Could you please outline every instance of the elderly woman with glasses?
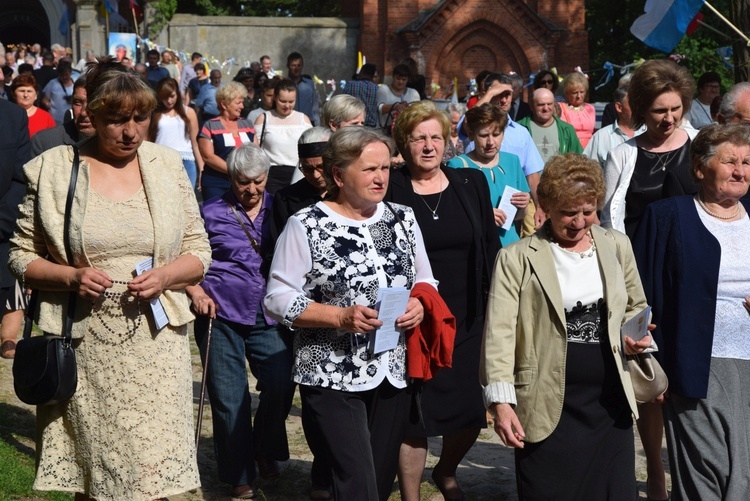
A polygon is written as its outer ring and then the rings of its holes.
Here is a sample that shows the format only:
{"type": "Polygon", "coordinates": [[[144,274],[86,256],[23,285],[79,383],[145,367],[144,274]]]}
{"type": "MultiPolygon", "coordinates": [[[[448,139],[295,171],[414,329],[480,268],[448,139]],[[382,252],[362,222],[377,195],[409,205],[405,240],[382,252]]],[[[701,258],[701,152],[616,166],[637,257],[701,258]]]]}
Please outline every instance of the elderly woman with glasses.
{"type": "Polygon", "coordinates": [[[226,161],[231,187],[221,196],[204,203],[202,211],[212,250],[213,262],[201,284],[188,288],[193,307],[199,314],[195,327],[196,338],[204,363],[208,363],[207,387],[211,403],[218,474],[220,480],[232,486],[232,497],[249,499],[255,495],[256,461],[262,477],[267,478],[280,475],[276,462],[289,459],[285,420],[291,407],[294,385],[290,378],[292,361],[290,340],[286,331],[280,330],[263,305],[266,286],[266,274],[263,267],[264,258],[273,248],[270,234],[272,197],[265,189],[270,163],[266,154],[256,145],[249,143],[233,150],[226,161]],[[260,395],[254,426],[252,421],[251,400],[247,379],[246,360],[258,381],[260,395]],[[208,332],[209,318],[213,318],[208,361],[204,339],[208,332]]]}

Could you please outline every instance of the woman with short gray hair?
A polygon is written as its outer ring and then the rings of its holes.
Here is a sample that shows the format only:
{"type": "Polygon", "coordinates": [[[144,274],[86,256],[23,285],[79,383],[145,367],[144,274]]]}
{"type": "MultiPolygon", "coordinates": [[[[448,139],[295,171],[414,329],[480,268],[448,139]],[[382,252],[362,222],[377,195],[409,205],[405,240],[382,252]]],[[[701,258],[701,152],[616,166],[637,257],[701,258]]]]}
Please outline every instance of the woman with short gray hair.
{"type": "Polygon", "coordinates": [[[360,126],[364,125],[366,106],[359,98],[346,94],[340,94],[335,96],[323,106],[323,117],[322,124],[334,131],[342,127],[355,125],[360,126]]]}
{"type": "Polygon", "coordinates": [[[207,363],[204,341],[209,327],[209,317],[213,319],[207,388],[212,404],[213,428],[219,480],[232,486],[232,498],[252,498],[255,494],[256,461],[262,478],[272,478],[279,475],[277,462],[289,459],[285,420],[291,407],[294,385],[290,378],[292,361],[290,341],[286,332],[279,329],[277,323],[268,316],[262,303],[266,287],[266,276],[263,265],[264,257],[273,250],[270,234],[272,195],[264,191],[271,162],[266,153],[253,143],[247,143],[233,150],[227,159],[227,169],[231,187],[225,194],[203,203],[202,212],[212,249],[213,261],[202,284],[187,288],[194,309],[199,315],[195,323],[195,334],[203,362],[207,363]],[[251,404],[245,363],[247,359],[260,389],[259,403],[254,428],[252,423],[251,404]]]}

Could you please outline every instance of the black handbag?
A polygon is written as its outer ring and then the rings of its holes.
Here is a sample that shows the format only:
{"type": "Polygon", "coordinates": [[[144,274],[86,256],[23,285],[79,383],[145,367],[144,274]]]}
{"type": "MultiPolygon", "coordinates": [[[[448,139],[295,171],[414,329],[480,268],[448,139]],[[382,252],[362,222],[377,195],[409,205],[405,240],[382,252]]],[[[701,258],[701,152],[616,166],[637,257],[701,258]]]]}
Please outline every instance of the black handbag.
{"type": "MultiPolygon", "coordinates": [[[[39,291],[34,290],[25,313],[25,323],[23,337],[17,344],[13,366],[14,388],[19,400],[31,405],[49,405],[64,402],[72,397],[77,387],[77,368],[74,350],[72,344],[72,328],[77,296],[76,292],[70,292],[63,333],[59,335],[45,333],[41,336],[31,336],[33,317],[38,301],[39,291]]],[[[73,258],[69,242],[69,229],[70,213],[76,186],[79,167],[79,150],[74,146],[74,157],[65,209],[64,232],[64,244],[69,266],[73,266],[73,258]]]]}

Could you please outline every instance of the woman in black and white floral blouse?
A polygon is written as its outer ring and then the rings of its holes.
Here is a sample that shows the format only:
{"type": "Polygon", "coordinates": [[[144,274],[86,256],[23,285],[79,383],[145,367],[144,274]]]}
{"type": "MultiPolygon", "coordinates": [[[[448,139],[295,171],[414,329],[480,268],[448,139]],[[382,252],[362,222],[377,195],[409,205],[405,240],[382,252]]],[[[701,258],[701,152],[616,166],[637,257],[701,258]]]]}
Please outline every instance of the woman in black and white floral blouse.
{"type": "Polygon", "coordinates": [[[303,410],[310,418],[323,450],[314,452],[327,458],[332,467],[335,499],[384,500],[389,497],[398,462],[399,448],[410,409],[410,397],[406,390],[406,354],[403,332],[418,325],[424,317],[423,305],[415,298],[410,298],[404,315],[395,322],[402,333],[395,348],[376,354],[369,347],[373,331],[382,325],[374,308],[381,288],[394,287],[412,288],[415,283],[424,282],[436,287],[418,225],[410,208],[381,202],[388,187],[390,160],[395,148],[391,139],[372,129],[349,127],[335,131],[324,153],[324,174],[328,187],[327,199],[300,211],[290,218],[277,244],[265,300],[268,312],[295,331],[293,379],[300,385],[303,410]]]}

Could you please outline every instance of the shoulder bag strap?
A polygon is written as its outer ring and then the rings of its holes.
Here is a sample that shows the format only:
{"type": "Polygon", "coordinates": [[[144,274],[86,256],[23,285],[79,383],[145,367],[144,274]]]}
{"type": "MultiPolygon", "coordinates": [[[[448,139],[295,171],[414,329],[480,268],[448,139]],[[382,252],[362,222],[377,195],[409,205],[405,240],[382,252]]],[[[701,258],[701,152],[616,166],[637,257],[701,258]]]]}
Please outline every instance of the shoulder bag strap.
{"type": "MultiPolygon", "coordinates": [[[[251,245],[258,255],[262,255],[257,240],[252,236],[247,228],[238,212],[234,206],[225,200],[227,204],[232,211],[238,222],[242,228],[248,239],[251,245]]],[[[258,203],[262,203],[262,201],[258,203]]]]}
{"type": "MultiPolygon", "coordinates": [[[[74,261],[70,243],[70,216],[77,183],[80,161],[78,148],[73,145],[74,155],[65,208],[64,231],[64,246],[68,265],[74,266],[74,261]]],[[[65,339],[65,344],[69,345],[72,341],[72,330],[73,322],[77,300],[77,293],[73,291],[69,293],[68,305],[63,332],[63,336],[65,339]]],[[[23,336],[25,340],[31,336],[33,320],[33,312],[35,311],[38,300],[39,291],[35,288],[32,292],[26,311],[26,319],[23,336]]]]}
{"type": "Polygon", "coordinates": [[[259,147],[261,147],[262,148],[267,129],[267,112],[264,112],[263,115],[264,118],[263,123],[263,129],[261,135],[261,137],[259,143],[259,147]]]}

